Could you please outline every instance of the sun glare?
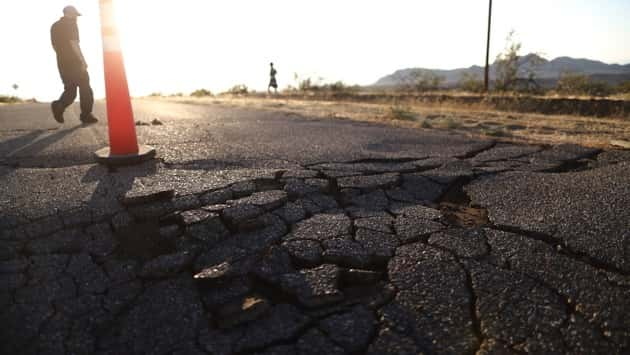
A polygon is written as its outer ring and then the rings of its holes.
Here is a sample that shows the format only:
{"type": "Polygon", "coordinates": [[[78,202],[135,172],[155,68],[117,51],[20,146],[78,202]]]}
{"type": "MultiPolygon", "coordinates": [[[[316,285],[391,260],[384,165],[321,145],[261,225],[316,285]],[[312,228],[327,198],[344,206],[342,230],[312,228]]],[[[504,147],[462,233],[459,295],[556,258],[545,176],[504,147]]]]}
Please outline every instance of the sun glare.
{"type": "MultiPolygon", "coordinates": [[[[254,20],[237,14],[231,6],[218,6],[214,3],[198,3],[185,7],[177,6],[177,2],[154,2],[135,1],[117,3],[116,13],[128,74],[136,92],[144,94],[160,90],[164,83],[170,83],[166,89],[169,93],[182,92],[186,93],[204,86],[215,91],[224,90],[234,85],[255,83],[258,77],[262,86],[266,79],[268,61],[274,60],[273,56],[265,54],[270,44],[261,43],[253,34],[250,26],[254,20]]],[[[271,35],[269,41],[274,41],[271,35]]]]}
{"type": "MultiPolygon", "coordinates": [[[[139,96],[155,92],[186,93],[203,88],[218,92],[243,83],[251,89],[265,90],[268,80],[268,62],[275,62],[280,89],[294,84],[294,72],[301,78],[322,79],[326,82],[343,81],[348,84],[368,85],[397,70],[412,67],[451,69],[483,64],[485,57],[487,7],[476,1],[453,0],[431,1],[403,0],[322,0],[316,1],[273,0],[261,1],[247,0],[211,1],[189,0],[113,0],[132,95],[139,96]]],[[[541,0],[495,2],[491,59],[503,49],[505,36],[514,28],[523,42],[523,52],[541,52],[550,57],[567,56],[625,63],[630,57],[627,38],[630,32],[624,17],[626,5],[594,5],[587,3],[576,6],[571,0],[558,0],[551,9],[541,0]]],[[[0,75],[6,82],[0,90],[12,92],[11,84],[20,83],[20,94],[47,100],[59,94],[59,80],[49,38],[50,25],[61,16],[61,9],[70,2],[84,13],[79,22],[82,50],[88,62],[97,97],[103,97],[101,43],[98,0],[21,0],[8,3],[5,10],[0,12],[0,30],[6,52],[21,54],[3,57],[0,75]],[[23,64],[24,57],[41,59],[36,66],[23,64]],[[28,19],[10,14],[30,13],[28,19]]]]}

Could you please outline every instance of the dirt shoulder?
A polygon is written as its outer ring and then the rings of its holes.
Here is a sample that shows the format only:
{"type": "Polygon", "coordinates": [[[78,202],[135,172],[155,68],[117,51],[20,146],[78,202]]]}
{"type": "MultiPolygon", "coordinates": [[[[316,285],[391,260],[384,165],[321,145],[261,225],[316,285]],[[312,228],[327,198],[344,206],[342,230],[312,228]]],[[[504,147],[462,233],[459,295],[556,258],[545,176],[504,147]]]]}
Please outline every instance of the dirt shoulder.
{"type": "Polygon", "coordinates": [[[346,119],[382,123],[403,127],[430,130],[445,130],[474,137],[483,136],[505,141],[549,144],[574,143],[590,147],[607,148],[612,147],[611,141],[630,142],[630,119],[614,117],[593,117],[569,115],[549,115],[499,111],[480,108],[461,107],[451,104],[438,105],[434,104],[425,104],[413,101],[401,103],[377,103],[335,100],[303,99],[289,96],[265,97],[250,96],[242,97],[178,98],[167,99],[192,103],[215,105],[226,105],[276,111],[291,114],[313,117],[333,119],[346,119]]]}

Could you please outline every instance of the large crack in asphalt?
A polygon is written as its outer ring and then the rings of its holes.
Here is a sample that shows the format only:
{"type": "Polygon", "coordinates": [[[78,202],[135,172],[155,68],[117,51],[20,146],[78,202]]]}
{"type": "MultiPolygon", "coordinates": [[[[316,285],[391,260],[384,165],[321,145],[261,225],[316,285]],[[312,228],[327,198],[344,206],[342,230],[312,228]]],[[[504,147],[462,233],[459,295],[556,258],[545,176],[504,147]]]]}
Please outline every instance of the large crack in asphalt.
{"type": "Polygon", "coordinates": [[[496,230],[516,234],[534,240],[542,242],[554,248],[558,253],[567,257],[577,262],[589,265],[593,268],[601,271],[628,277],[630,273],[613,265],[601,261],[593,257],[586,253],[574,250],[561,239],[545,233],[524,230],[513,226],[495,225],[491,225],[488,227],[496,230]]]}
{"type": "MultiPolygon", "coordinates": [[[[280,288],[277,283],[258,277],[257,273],[249,271],[242,276],[251,282],[249,293],[265,299],[272,305],[290,304],[308,318],[308,322],[296,331],[268,342],[263,346],[249,346],[239,353],[246,354],[269,350],[277,346],[294,346],[310,329],[319,329],[318,322],[334,315],[344,314],[355,305],[365,305],[377,320],[375,312],[393,301],[399,291],[394,288],[388,270],[388,264],[371,261],[362,265],[361,270],[376,272],[380,275],[362,287],[351,291],[352,286],[340,281],[336,287],[346,295],[346,299],[313,309],[303,306],[296,295],[280,288]]],[[[553,236],[494,224],[489,221],[487,209],[474,205],[464,188],[481,176],[495,175],[500,173],[477,172],[471,176],[461,176],[442,186],[445,191],[434,201],[414,201],[405,203],[410,207],[435,208],[443,214],[439,221],[446,230],[488,229],[516,234],[548,245],[559,254],[600,271],[625,277],[630,274],[611,265],[598,261],[586,254],[573,251],[553,236]]],[[[188,236],[190,225],[181,222],[181,213],[189,210],[200,211],[199,206],[181,210],[170,206],[161,215],[142,218],[132,217],[134,221],[121,229],[114,223],[112,214],[93,219],[88,224],[69,227],[80,228],[84,234],[90,225],[106,222],[118,242],[117,247],[107,260],[133,260],[141,264],[162,256],[168,256],[180,251],[177,244],[155,245],[155,237],[166,228],[176,226],[181,239],[188,236]]],[[[255,250],[231,262],[238,263],[253,257],[256,265],[275,248],[284,250],[283,241],[296,230],[296,224],[325,213],[340,213],[351,222],[347,234],[351,241],[357,244],[357,227],[355,222],[359,217],[349,210],[358,206],[350,200],[336,177],[330,177],[324,169],[316,169],[321,163],[301,167],[313,178],[327,181],[325,191],[306,184],[308,178],[297,178],[308,192],[287,198],[282,207],[290,204],[310,203],[310,211],[305,208],[297,223],[282,219],[287,230],[260,250],[255,250]],[[328,196],[336,206],[329,209],[319,207],[310,199],[317,195],[328,196]]],[[[471,323],[471,332],[477,340],[472,353],[478,352],[490,335],[484,333],[479,300],[471,272],[467,266],[468,261],[484,263],[500,270],[515,272],[509,266],[494,265],[489,258],[493,251],[487,237],[482,238],[488,253],[474,257],[462,257],[450,249],[429,243],[429,238],[438,232],[430,232],[400,243],[398,247],[420,242],[428,247],[451,256],[459,266],[464,276],[464,285],[469,297],[468,317],[471,323]]],[[[210,212],[218,215],[230,234],[216,244],[228,242],[244,229],[239,223],[251,223],[249,219],[236,222],[226,220],[225,209],[235,205],[236,201],[264,197],[261,192],[285,190],[290,178],[286,178],[287,169],[277,169],[273,179],[261,179],[249,180],[255,188],[237,196],[231,192],[239,182],[213,190],[195,193],[196,198],[212,192],[230,191],[229,198],[208,206],[210,212]]],[[[120,327],[119,323],[137,307],[147,289],[162,279],[179,275],[194,275],[199,252],[193,261],[173,275],[149,280],[138,277],[141,289],[118,310],[111,322],[103,327],[106,333],[120,327]]],[[[375,186],[352,188],[361,196],[403,187],[402,175],[422,173],[430,169],[419,167],[397,170],[398,177],[393,184],[388,182],[377,182],[375,186]]],[[[566,295],[533,275],[519,273],[556,295],[562,302],[566,316],[561,327],[568,327],[568,321],[573,314],[582,314],[566,295]]],[[[360,214],[385,216],[395,222],[400,217],[392,212],[391,206],[402,202],[387,197],[387,208],[365,205],[360,214]]],[[[423,159],[364,159],[351,162],[335,163],[344,165],[377,164],[391,166],[415,162],[423,159]]],[[[378,338],[381,324],[377,324],[358,354],[368,351],[378,338]]],[[[562,170],[579,172],[590,167],[587,161],[563,165],[562,170]]],[[[496,147],[496,143],[465,155],[464,159],[471,159],[496,147]]],[[[357,171],[360,177],[369,178],[385,176],[386,166],[383,172],[357,171]]],[[[215,309],[202,305],[212,320],[208,325],[215,328],[217,316],[215,309]]],[[[293,260],[295,272],[313,269],[313,265],[303,265],[293,260]]],[[[220,291],[211,289],[203,290],[197,284],[195,293],[200,300],[203,293],[220,291]]],[[[165,201],[159,200],[145,203],[136,207],[149,208],[165,201]]],[[[302,240],[316,242],[323,249],[324,244],[316,235],[302,240]]],[[[55,319],[56,313],[41,324],[39,333],[55,319]]],[[[28,258],[35,256],[21,250],[17,257],[28,258]]],[[[49,238],[55,231],[37,236],[40,241],[49,238]]],[[[244,331],[240,324],[235,328],[219,330],[228,333],[233,330],[244,331]]],[[[337,265],[341,270],[348,270],[350,265],[342,262],[337,265]]],[[[379,232],[380,226],[366,226],[373,232],[379,232]]],[[[197,336],[195,340],[197,348],[204,348],[197,336]]],[[[246,334],[241,334],[235,343],[243,342],[246,334]]],[[[183,166],[164,164],[168,168],[175,169],[183,166]]],[[[392,224],[393,237],[397,237],[398,232],[392,224]]],[[[281,207],[277,207],[266,214],[274,214],[281,207]]],[[[255,325],[258,317],[246,323],[255,325]]],[[[66,348],[70,333],[63,343],[66,348]]],[[[94,334],[97,344],[100,335],[94,334]]],[[[258,226],[250,230],[256,234],[258,226]]],[[[97,265],[105,262],[94,260],[97,265]]],[[[55,215],[60,218],[64,211],[55,215]]],[[[322,230],[330,226],[321,225],[322,230]]],[[[104,295],[110,294],[108,288],[104,295]]]]}
{"type": "Polygon", "coordinates": [[[471,159],[481,154],[494,148],[498,143],[497,141],[490,141],[492,142],[486,144],[482,144],[482,147],[472,150],[469,152],[465,154],[458,156],[455,157],[462,160],[468,159],[471,159]]]}
{"type": "Polygon", "coordinates": [[[466,288],[470,296],[469,305],[469,309],[471,321],[472,331],[476,338],[477,338],[478,344],[475,350],[471,351],[470,354],[473,355],[478,353],[485,340],[485,336],[482,329],[481,321],[481,317],[478,306],[478,298],[476,294],[472,278],[467,268],[462,264],[458,261],[459,264],[466,277],[466,288]]]}

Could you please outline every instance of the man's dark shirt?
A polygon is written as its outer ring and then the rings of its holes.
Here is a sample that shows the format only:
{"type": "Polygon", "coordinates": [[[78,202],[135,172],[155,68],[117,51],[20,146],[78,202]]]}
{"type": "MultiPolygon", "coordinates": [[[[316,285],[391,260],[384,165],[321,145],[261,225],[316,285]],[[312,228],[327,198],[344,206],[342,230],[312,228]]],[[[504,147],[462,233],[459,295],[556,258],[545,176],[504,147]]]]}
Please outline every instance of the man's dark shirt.
{"type": "Polygon", "coordinates": [[[52,45],[56,52],[58,63],[60,69],[74,69],[82,67],[82,60],[77,55],[72,48],[71,41],[79,41],[79,34],[76,20],[72,20],[66,18],[62,18],[54,23],[51,28],[51,39],[52,45]]]}

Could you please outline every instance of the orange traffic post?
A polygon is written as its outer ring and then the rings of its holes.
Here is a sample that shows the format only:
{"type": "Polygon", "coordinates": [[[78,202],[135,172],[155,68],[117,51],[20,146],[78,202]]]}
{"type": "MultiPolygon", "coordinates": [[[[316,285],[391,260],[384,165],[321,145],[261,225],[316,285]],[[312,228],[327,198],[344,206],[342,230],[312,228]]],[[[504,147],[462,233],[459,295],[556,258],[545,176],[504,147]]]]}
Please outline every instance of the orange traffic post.
{"type": "Polygon", "coordinates": [[[98,162],[107,165],[128,165],[142,162],[154,158],[156,153],[154,149],[148,146],[142,146],[138,145],[132,108],[120,42],[114,15],[113,0],[99,0],[100,8],[103,49],[107,115],[110,147],[99,150],[95,154],[98,162]]]}

